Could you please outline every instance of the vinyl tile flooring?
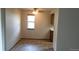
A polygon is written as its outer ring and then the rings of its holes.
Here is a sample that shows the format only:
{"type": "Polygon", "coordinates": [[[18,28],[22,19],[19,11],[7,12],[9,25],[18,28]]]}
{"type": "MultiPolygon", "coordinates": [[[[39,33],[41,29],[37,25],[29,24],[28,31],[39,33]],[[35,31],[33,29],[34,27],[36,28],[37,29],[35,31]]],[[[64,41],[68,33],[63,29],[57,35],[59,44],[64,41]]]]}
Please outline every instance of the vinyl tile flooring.
{"type": "Polygon", "coordinates": [[[22,39],[18,42],[17,43],[10,51],[53,51],[53,43],[48,41],[49,40],[46,40],[42,39],[44,40],[39,39],[41,40],[37,39],[22,39]]]}

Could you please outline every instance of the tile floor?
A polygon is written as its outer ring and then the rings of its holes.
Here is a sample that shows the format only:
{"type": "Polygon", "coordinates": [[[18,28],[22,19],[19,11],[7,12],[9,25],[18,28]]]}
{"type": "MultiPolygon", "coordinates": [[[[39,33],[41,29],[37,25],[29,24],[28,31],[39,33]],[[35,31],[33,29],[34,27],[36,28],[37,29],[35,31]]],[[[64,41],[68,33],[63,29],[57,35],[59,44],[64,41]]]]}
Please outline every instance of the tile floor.
{"type": "Polygon", "coordinates": [[[9,51],[53,51],[53,43],[48,41],[49,40],[45,40],[43,39],[44,40],[34,39],[22,39],[9,51]]]}

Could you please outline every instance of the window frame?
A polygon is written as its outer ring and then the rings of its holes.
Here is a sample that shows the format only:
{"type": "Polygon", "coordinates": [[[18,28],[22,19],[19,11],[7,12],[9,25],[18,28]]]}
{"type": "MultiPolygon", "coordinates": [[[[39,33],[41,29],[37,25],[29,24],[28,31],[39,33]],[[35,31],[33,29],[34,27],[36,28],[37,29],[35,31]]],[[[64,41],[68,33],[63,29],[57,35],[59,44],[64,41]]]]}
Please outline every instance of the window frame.
{"type": "Polygon", "coordinates": [[[28,16],[34,16],[35,18],[35,15],[33,14],[28,14],[27,17],[27,30],[35,30],[35,21],[28,21],[28,16]],[[34,28],[28,28],[28,22],[33,22],[34,24],[34,28]]]}

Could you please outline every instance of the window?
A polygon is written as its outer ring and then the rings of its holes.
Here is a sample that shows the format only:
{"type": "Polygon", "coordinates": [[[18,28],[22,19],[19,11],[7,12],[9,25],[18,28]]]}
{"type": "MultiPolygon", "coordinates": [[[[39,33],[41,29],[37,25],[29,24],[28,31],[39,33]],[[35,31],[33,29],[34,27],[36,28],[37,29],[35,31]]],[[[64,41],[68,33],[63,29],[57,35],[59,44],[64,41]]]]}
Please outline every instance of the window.
{"type": "Polygon", "coordinates": [[[27,28],[30,29],[35,29],[35,16],[31,15],[30,15],[28,16],[27,17],[27,28]]]}

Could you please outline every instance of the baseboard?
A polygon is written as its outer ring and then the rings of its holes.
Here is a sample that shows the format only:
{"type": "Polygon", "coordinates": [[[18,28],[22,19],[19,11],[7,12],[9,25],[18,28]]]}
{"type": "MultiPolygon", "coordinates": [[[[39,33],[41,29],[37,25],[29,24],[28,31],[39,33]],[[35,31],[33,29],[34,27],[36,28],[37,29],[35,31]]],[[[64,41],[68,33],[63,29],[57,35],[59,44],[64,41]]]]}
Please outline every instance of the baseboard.
{"type": "Polygon", "coordinates": [[[46,38],[20,38],[23,39],[48,39],[46,38]]]}
{"type": "Polygon", "coordinates": [[[20,38],[23,39],[35,40],[45,40],[50,41],[50,39],[44,39],[32,38],[20,38]]]}
{"type": "Polygon", "coordinates": [[[20,37],[19,39],[17,39],[15,43],[8,51],[12,51],[10,50],[20,41],[20,37]]]}

